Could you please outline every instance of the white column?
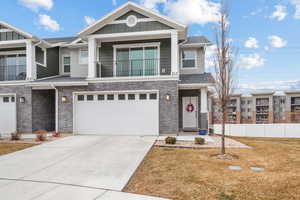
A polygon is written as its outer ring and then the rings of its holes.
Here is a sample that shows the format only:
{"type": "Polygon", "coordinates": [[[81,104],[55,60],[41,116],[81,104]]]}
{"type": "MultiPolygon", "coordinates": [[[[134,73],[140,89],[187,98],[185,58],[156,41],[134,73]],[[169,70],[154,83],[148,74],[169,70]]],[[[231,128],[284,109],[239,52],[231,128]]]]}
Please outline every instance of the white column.
{"type": "Polygon", "coordinates": [[[171,34],[171,69],[172,75],[178,75],[179,67],[179,53],[178,36],[178,32],[176,31],[172,31],[171,34]]]}
{"type": "Polygon", "coordinates": [[[35,47],[32,41],[26,41],[26,80],[35,80],[37,77],[37,72],[35,58],[35,47]]]}
{"type": "Polygon", "coordinates": [[[208,109],[207,104],[208,99],[207,94],[208,92],[206,87],[202,88],[201,89],[201,113],[208,113],[208,109]]]}
{"type": "Polygon", "coordinates": [[[96,76],[96,65],[97,49],[97,44],[96,39],[92,38],[89,38],[88,41],[88,78],[95,78],[96,76]]]}

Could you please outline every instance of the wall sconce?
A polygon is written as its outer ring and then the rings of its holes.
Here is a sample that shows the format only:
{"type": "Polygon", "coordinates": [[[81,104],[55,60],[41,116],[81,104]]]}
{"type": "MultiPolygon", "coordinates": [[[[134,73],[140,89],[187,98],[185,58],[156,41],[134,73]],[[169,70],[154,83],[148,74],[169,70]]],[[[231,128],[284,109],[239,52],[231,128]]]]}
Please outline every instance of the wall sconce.
{"type": "Polygon", "coordinates": [[[65,103],[69,100],[68,99],[66,96],[63,96],[61,99],[62,102],[65,103]]]}
{"type": "Polygon", "coordinates": [[[165,100],[168,101],[172,100],[171,99],[171,95],[170,94],[166,94],[165,96],[165,100]]]}
{"type": "Polygon", "coordinates": [[[25,103],[25,97],[20,97],[19,100],[20,103],[25,103]]]}

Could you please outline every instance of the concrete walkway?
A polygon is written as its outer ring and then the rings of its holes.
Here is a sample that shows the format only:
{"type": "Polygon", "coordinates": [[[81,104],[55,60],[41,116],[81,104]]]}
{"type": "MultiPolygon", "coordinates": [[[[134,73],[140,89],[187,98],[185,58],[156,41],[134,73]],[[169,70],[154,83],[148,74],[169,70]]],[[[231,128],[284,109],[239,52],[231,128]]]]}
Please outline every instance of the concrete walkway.
{"type": "Polygon", "coordinates": [[[34,147],[0,157],[0,189],[1,199],[14,200],[30,200],[34,199],[43,200],[63,200],[68,199],[77,200],[119,200],[135,199],[144,200],[154,200],[159,198],[129,194],[120,192],[125,186],[145,156],[152,146],[156,138],[152,137],[125,136],[121,137],[105,136],[71,136],[59,140],[34,147]]]}

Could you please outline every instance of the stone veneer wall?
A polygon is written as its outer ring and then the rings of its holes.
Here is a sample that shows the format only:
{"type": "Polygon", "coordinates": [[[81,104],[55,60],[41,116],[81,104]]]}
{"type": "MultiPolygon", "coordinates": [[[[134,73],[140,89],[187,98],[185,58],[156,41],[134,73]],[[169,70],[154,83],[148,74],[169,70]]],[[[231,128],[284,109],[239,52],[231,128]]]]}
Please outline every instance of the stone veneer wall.
{"type": "Polygon", "coordinates": [[[8,86],[0,86],[0,94],[11,93],[12,93],[16,94],[17,112],[17,131],[20,132],[32,132],[32,91],[30,87],[26,87],[21,85],[17,86],[10,86],[6,85],[8,86]],[[19,98],[21,97],[25,97],[25,103],[20,103],[19,98]]]}
{"type": "Polygon", "coordinates": [[[58,87],[59,94],[58,117],[59,124],[58,125],[60,132],[73,132],[73,92],[88,91],[105,91],[140,90],[159,90],[160,101],[159,106],[159,128],[160,134],[174,134],[178,133],[178,81],[168,80],[170,81],[155,81],[133,82],[123,82],[101,83],[93,83],[86,86],[78,87],[58,87]],[[65,103],[60,102],[63,95],[67,97],[69,101],[65,103]],[[166,102],[165,97],[166,93],[167,94],[171,95],[171,100],[166,102]]]}

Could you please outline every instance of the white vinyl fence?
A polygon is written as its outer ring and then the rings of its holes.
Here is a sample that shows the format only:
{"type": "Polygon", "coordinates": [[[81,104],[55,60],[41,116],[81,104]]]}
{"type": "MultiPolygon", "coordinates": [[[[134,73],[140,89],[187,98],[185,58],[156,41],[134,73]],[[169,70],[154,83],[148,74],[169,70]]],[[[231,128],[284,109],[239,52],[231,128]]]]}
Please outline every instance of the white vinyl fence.
{"type": "MultiPolygon", "coordinates": [[[[230,136],[251,137],[267,137],[288,138],[300,138],[300,124],[226,124],[225,133],[226,135],[230,136]]],[[[216,124],[212,127],[214,127],[214,133],[219,134],[221,134],[221,126],[220,124],[216,124]]]]}

